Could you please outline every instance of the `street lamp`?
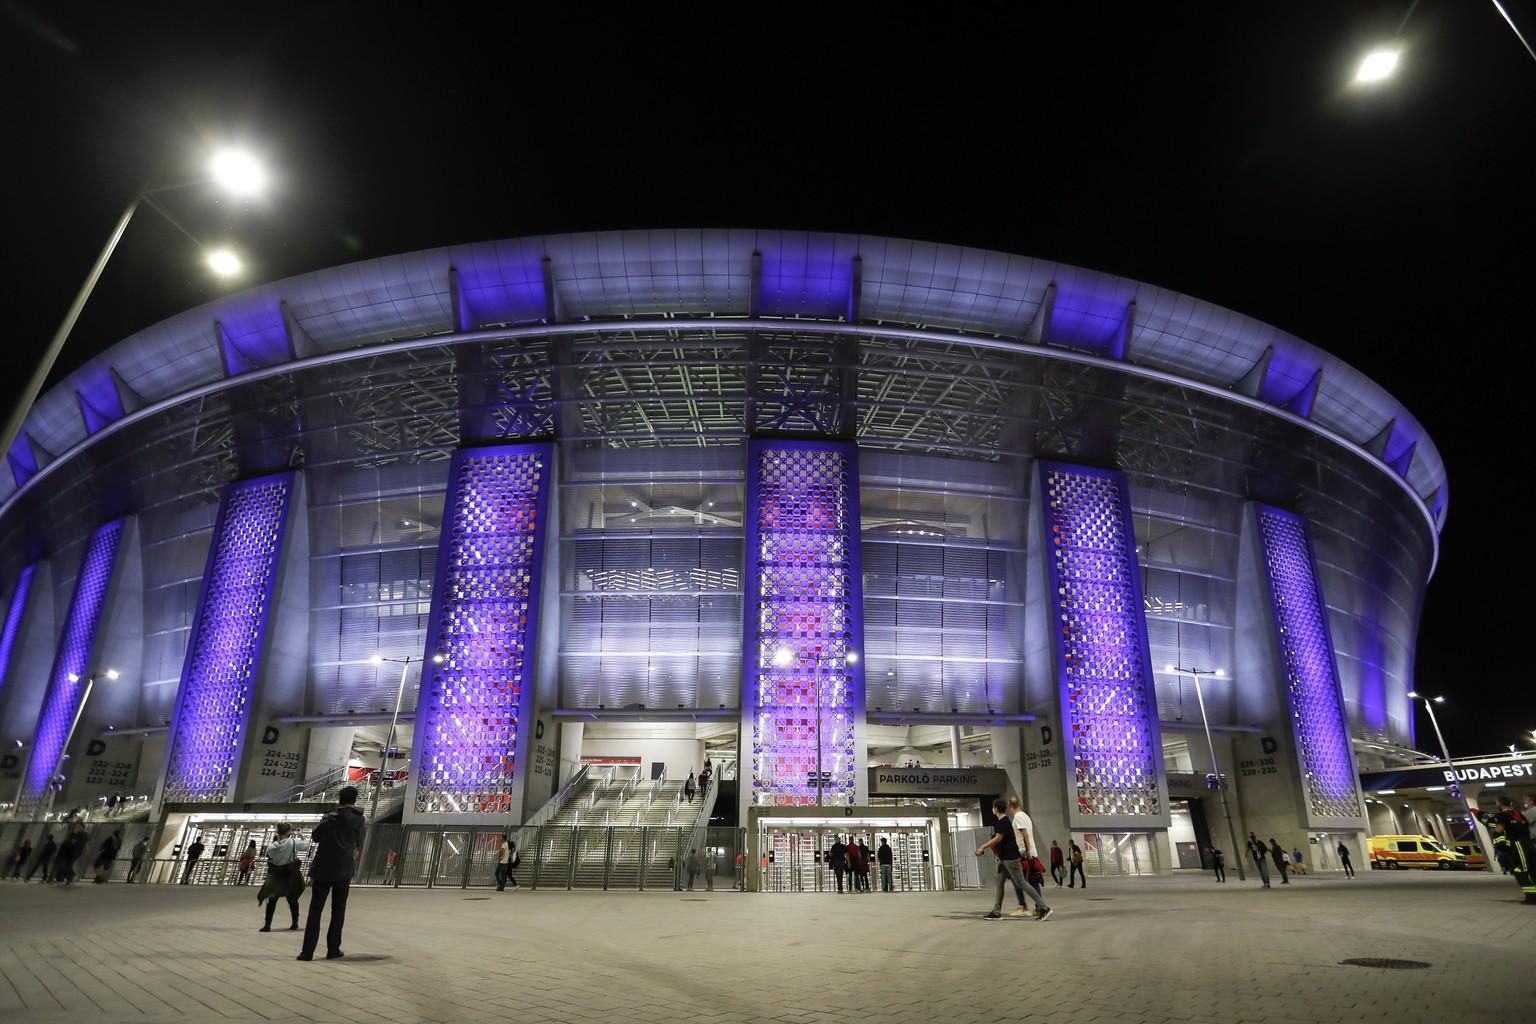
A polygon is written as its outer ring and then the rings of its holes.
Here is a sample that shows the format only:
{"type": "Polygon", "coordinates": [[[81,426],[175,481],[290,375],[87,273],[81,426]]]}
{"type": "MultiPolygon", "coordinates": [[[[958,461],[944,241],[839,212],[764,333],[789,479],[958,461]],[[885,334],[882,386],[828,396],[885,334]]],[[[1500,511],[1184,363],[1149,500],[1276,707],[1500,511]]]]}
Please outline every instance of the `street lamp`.
{"type": "MultiPolygon", "coordinates": [[[[1220,771],[1211,730],[1203,700],[1199,670],[1183,668],[1170,664],[1165,666],[1165,670],[1171,674],[1183,673],[1191,675],[1194,680],[1198,705],[1206,738],[1214,776],[1214,783],[1219,795],[1225,819],[1228,826],[1232,855],[1235,860],[1240,881],[1246,881],[1243,863],[1244,858],[1237,850],[1238,843],[1226,795],[1226,784],[1220,771]]],[[[1219,668],[1206,673],[1218,677],[1224,677],[1224,669],[1219,668]]]]}
{"type": "Polygon", "coordinates": [[[191,181],[159,186],[145,185],[135,194],[120,218],[34,372],[25,390],[13,408],[6,426],[0,453],[8,452],[19,433],[26,416],[37,398],[81,312],[141,202],[158,212],[206,253],[207,260],[216,272],[225,276],[239,271],[239,261],[228,251],[206,252],[206,247],[174,218],[153,196],[163,193],[212,182],[235,194],[248,194],[262,185],[266,180],[253,157],[238,151],[226,150],[215,155],[208,169],[208,176],[191,181]]]}
{"type": "Polygon", "coordinates": [[[1464,811],[1468,827],[1487,863],[1493,863],[1494,859],[1484,847],[1462,785],[1456,777],[1456,770],[1433,709],[1434,703],[1443,703],[1445,699],[1443,695],[1430,698],[1415,691],[1408,691],[1407,697],[1422,701],[1427,710],[1445,761],[1451,776],[1450,783],[1459,799],[1464,811]]]}
{"type": "MultiPolygon", "coordinates": [[[[73,738],[97,678],[104,676],[110,681],[119,678],[120,673],[113,668],[88,675],[68,731],[48,781],[48,791],[42,814],[44,821],[52,810],[58,791],[62,788],[64,763],[69,757],[68,751],[73,738]]],[[[80,676],[74,673],[68,673],[69,682],[79,682],[80,676]]]]}
{"type": "MultiPolygon", "coordinates": [[[[823,659],[818,645],[812,654],[813,666],[813,687],[816,715],[816,803],[818,807],[823,805],[822,732],[822,705],[820,683],[823,659]]],[[[775,653],[772,660],[774,665],[781,669],[791,667],[799,660],[793,650],[788,647],[780,647],[775,653]]],[[[858,660],[858,653],[850,652],[844,656],[844,664],[855,664],[858,660]]]]}
{"type": "MultiPolygon", "coordinates": [[[[410,665],[421,662],[425,659],[412,657],[396,658],[385,657],[376,654],[370,660],[376,666],[389,662],[402,664],[402,670],[388,736],[381,752],[381,764],[378,781],[374,788],[369,817],[370,822],[375,819],[380,794],[384,781],[396,731],[400,707],[403,700],[403,693],[410,665]]],[[[431,659],[434,664],[441,664],[444,659],[442,653],[435,653],[431,659]]]]}

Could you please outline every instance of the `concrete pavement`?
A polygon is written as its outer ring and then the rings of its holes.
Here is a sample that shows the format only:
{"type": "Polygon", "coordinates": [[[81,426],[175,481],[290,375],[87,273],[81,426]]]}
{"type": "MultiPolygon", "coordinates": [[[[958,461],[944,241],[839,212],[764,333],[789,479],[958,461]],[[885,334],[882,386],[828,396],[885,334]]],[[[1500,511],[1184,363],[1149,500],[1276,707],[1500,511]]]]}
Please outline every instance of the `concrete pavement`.
{"type": "Polygon", "coordinates": [[[1363,872],[1352,882],[1336,874],[1312,875],[1263,891],[1256,882],[1215,884],[1208,875],[1092,880],[1088,890],[1048,889],[1053,919],[984,921],[991,890],[924,894],[609,893],[540,891],[354,889],[341,961],[297,962],[298,933],[262,933],[253,888],[0,883],[0,1022],[246,1020],[388,1022],[753,1022],[857,1021],[866,1024],[931,1022],[1344,1022],[1453,1024],[1490,1019],[1500,1008],[1529,1016],[1536,915],[1509,877],[1485,873],[1363,872]],[[1385,969],[1342,964],[1351,957],[1425,962],[1423,969],[1385,969]]]}

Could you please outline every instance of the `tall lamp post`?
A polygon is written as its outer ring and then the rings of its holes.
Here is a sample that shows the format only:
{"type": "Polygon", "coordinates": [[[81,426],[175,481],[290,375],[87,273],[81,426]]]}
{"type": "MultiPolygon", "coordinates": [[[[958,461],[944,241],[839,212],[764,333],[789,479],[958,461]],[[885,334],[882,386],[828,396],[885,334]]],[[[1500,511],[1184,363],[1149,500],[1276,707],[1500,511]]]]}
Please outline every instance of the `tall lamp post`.
{"type": "Polygon", "coordinates": [[[242,152],[227,150],[216,154],[210,163],[207,177],[187,182],[157,186],[146,185],[135,194],[121,216],[21,395],[10,413],[0,447],[0,454],[8,453],[77,320],[120,240],[141,203],[157,211],[204,251],[207,264],[223,277],[240,272],[240,262],[227,250],[209,250],[173,217],[154,197],[161,193],[213,182],[234,194],[252,194],[265,185],[265,174],[253,158],[242,152]]]}
{"type": "MultiPolygon", "coordinates": [[[[88,675],[68,731],[48,781],[48,791],[42,814],[44,821],[51,812],[58,792],[62,788],[64,763],[69,758],[69,748],[97,679],[104,676],[110,681],[119,678],[120,673],[114,669],[108,669],[88,675]]],[[[73,673],[69,673],[70,682],[78,682],[80,677],[73,673]]]]}
{"type": "MultiPolygon", "coordinates": [[[[1178,667],[1170,664],[1164,667],[1169,674],[1185,673],[1194,679],[1198,706],[1206,739],[1214,777],[1212,781],[1217,789],[1228,828],[1232,855],[1235,860],[1240,881],[1246,881],[1243,863],[1244,858],[1238,851],[1238,842],[1226,794],[1227,785],[1221,773],[1204,702],[1199,670],[1178,667]]],[[[1218,668],[1206,674],[1224,678],[1224,669],[1218,668]]]]}
{"type": "MultiPolygon", "coordinates": [[[[401,664],[402,668],[388,736],[381,750],[381,763],[378,782],[374,786],[369,816],[369,822],[375,821],[379,798],[387,772],[387,767],[392,751],[405,686],[410,666],[414,663],[422,663],[425,659],[412,657],[396,658],[386,657],[376,654],[370,660],[376,666],[387,662],[401,664]]],[[[435,653],[431,659],[434,664],[441,664],[443,660],[442,653],[435,653]]]]}
{"type": "Polygon", "coordinates": [[[1485,858],[1485,863],[1492,864],[1496,861],[1484,846],[1465,794],[1464,788],[1455,776],[1456,770],[1433,709],[1433,704],[1445,702],[1443,695],[1430,698],[1415,691],[1408,691],[1407,696],[1422,702],[1427,710],[1447,767],[1451,774],[1450,784],[1458,797],[1466,817],[1467,825],[1485,858]]]}
{"type": "MultiPolygon", "coordinates": [[[[822,705],[820,685],[822,665],[824,661],[819,644],[814,650],[812,657],[813,665],[813,688],[816,716],[816,806],[823,806],[823,794],[824,778],[822,764],[822,705]]],[[[794,666],[799,659],[790,647],[780,647],[775,653],[772,660],[774,665],[782,669],[794,666]]],[[[853,664],[858,662],[858,653],[850,652],[844,656],[844,664],[853,664]]]]}

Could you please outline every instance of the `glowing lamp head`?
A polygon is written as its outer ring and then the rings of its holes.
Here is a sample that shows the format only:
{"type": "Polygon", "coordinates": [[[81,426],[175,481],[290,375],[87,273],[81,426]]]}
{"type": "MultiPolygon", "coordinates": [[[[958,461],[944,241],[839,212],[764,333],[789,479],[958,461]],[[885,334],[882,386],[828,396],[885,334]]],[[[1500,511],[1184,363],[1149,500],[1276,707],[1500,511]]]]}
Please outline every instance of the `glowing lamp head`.
{"type": "Polygon", "coordinates": [[[224,189],[236,195],[250,195],[260,192],[265,186],[267,179],[265,171],[258,161],[247,151],[233,149],[224,149],[215,153],[209,162],[209,171],[214,180],[224,189]]]}
{"type": "Polygon", "coordinates": [[[1400,51],[1393,48],[1380,48],[1368,54],[1361,62],[1356,73],[1355,82],[1359,84],[1370,84],[1384,80],[1393,74],[1400,58],[1400,51]]]}
{"type": "Polygon", "coordinates": [[[242,270],[242,263],[234,253],[226,249],[209,252],[206,257],[207,264],[217,274],[224,277],[234,276],[242,270]]]}

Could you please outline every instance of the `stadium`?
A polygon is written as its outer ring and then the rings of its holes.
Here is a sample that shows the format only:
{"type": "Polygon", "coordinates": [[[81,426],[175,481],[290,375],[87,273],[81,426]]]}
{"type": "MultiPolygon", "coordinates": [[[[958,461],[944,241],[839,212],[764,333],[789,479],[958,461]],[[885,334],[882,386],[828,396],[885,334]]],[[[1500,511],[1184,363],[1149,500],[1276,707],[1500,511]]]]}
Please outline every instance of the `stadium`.
{"type": "Polygon", "coordinates": [[[76,808],[111,808],[172,864],[194,831],[233,851],[350,779],[378,827],[364,867],[404,883],[480,876],[489,837],[514,829],[555,884],[582,884],[584,856],[598,850],[604,886],[663,884],[690,845],[749,865],[747,888],[823,888],[820,854],[837,834],[889,837],[914,889],[966,883],[963,842],[998,792],[1021,793],[1042,838],[1080,844],[1094,873],[1155,873],[1200,866],[1204,850],[1250,830],[1326,852],[1371,832],[1360,772],[1415,762],[1411,699],[1417,621],[1448,507],[1444,466],[1432,441],[1393,396],[1332,354],[1239,313],[1144,283],[1024,256],[888,238],[762,230],[658,230],[525,238],[442,248],[339,267],[256,287],[153,325],[85,363],[35,403],[0,481],[0,785],[15,795],[0,847],[76,808]],[[685,803],[682,785],[709,760],[715,785],[685,803]]]}

